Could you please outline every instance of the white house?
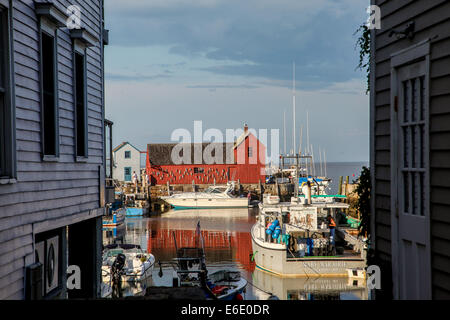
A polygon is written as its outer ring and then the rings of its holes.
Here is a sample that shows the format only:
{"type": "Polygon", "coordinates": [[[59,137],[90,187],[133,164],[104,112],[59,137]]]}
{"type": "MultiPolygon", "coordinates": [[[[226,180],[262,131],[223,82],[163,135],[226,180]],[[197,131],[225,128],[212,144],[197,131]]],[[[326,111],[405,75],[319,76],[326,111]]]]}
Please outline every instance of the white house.
{"type": "Polygon", "coordinates": [[[128,142],[123,142],[114,149],[113,150],[113,156],[114,162],[113,175],[116,180],[123,182],[131,182],[133,173],[134,171],[138,176],[138,181],[140,177],[140,167],[141,169],[140,160],[140,150],[138,149],[128,142]]]}

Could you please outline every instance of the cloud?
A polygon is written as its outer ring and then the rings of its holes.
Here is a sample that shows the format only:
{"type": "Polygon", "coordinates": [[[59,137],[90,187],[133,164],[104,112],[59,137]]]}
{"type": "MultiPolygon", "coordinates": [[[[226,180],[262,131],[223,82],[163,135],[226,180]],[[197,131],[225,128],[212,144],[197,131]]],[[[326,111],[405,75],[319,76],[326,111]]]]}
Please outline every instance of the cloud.
{"type": "Polygon", "coordinates": [[[233,88],[246,89],[255,89],[260,87],[258,86],[246,84],[239,84],[235,85],[225,84],[214,84],[212,85],[190,85],[186,86],[186,88],[209,89],[225,89],[223,88],[229,89],[233,88]]]}
{"type": "Polygon", "coordinates": [[[106,80],[117,81],[143,81],[159,79],[164,78],[168,78],[171,77],[167,74],[146,75],[140,74],[126,74],[110,73],[106,73],[105,76],[106,80]]]}
{"type": "Polygon", "coordinates": [[[365,21],[365,7],[369,4],[359,0],[276,0],[203,0],[199,1],[177,0],[134,0],[130,1],[116,0],[105,1],[106,8],[106,22],[111,31],[111,44],[123,46],[165,46],[171,49],[168,52],[189,58],[200,57],[217,62],[215,66],[203,68],[203,71],[215,74],[263,77],[267,79],[288,80],[292,74],[292,61],[296,61],[299,80],[314,82],[320,81],[329,83],[344,81],[354,78],[358,56],[354,48],[356,38],[352,35],[359,25],[365,21]],[[234,65],[223,64],[226,61],[240,62],[234,65]]]}

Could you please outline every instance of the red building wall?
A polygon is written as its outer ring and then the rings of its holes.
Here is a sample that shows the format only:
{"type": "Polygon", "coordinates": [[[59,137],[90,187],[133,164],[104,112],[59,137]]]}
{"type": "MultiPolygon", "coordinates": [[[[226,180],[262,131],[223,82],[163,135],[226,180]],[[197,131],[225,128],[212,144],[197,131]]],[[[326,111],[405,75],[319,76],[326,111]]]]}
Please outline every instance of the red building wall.
{"type": "Polygon", "coordinates": [[[152,185],[164,185],[169,182],[171,185],[182,184],[192,184],[192,180],[196,184],[213,184],[215,179],[216,184],[225,184],[229,181],[239,181],[244,184],[254,184],[265,181],[265,156],[266,148],[254,135],[249,134],[241,144],[234,149],[234,164],[198,164],[164,165],[156,166],[151,164],[149,160],[149,155],[147,152],[147,157],[146,170],[152,185]],[[196,174],[196,168],[204,170],[196,174]],[[249,155],[249,148],[251,148],[251,154],[249,155]]]}

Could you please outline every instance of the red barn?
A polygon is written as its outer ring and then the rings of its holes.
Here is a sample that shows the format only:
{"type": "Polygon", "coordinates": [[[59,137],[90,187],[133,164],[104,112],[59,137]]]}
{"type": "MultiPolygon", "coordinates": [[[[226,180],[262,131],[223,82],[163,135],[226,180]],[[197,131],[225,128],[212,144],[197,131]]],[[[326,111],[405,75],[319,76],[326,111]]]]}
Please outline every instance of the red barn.
{"type": "Polygon", "coordinates": [[[190,184],[194,181],[195,184],[215,184],[225,184],[229,181],[239,181],[244,184],[255,184],[265,181],[265,161],[266,147],[250,132],[246,126],[242,135],[233,143],[167,144],[148,144],[147,148],[146,171],[150,179],[152,185],[165,185],[168,181],[171,185],[180,184],[190,184]],[[181,164],[174,163],[172,154],[182,157],[185,150],[190,151],[190,157],[186,153],[187,162],[185,159],[181,164]],[[194,150],[199,153],[200,149],[202,155],[200,163],[195,163],[194,150]]]}

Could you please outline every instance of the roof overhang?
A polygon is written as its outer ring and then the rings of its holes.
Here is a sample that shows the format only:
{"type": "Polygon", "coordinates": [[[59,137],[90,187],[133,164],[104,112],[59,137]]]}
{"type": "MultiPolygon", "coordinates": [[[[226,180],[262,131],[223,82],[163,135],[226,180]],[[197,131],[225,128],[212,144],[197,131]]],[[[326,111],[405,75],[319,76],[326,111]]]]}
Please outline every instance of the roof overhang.
{"type": "Polygon", "coordinates": [[[35,7],[35,11],[36,15],[40,17],[44,17],[56,25],[58,28],[65,27],[67,23],[68,16],[54,5],[52,2],[46,1],[34,1],[35,7]]]}
{"type": "Polygon", "coordinates": [[[84,28],[79,28],[81,29],[70,29],[70,35],[72,39],[81,41],[86,47],[91,47],[96,45],[99,41],[99,39],[84,28]]]}

